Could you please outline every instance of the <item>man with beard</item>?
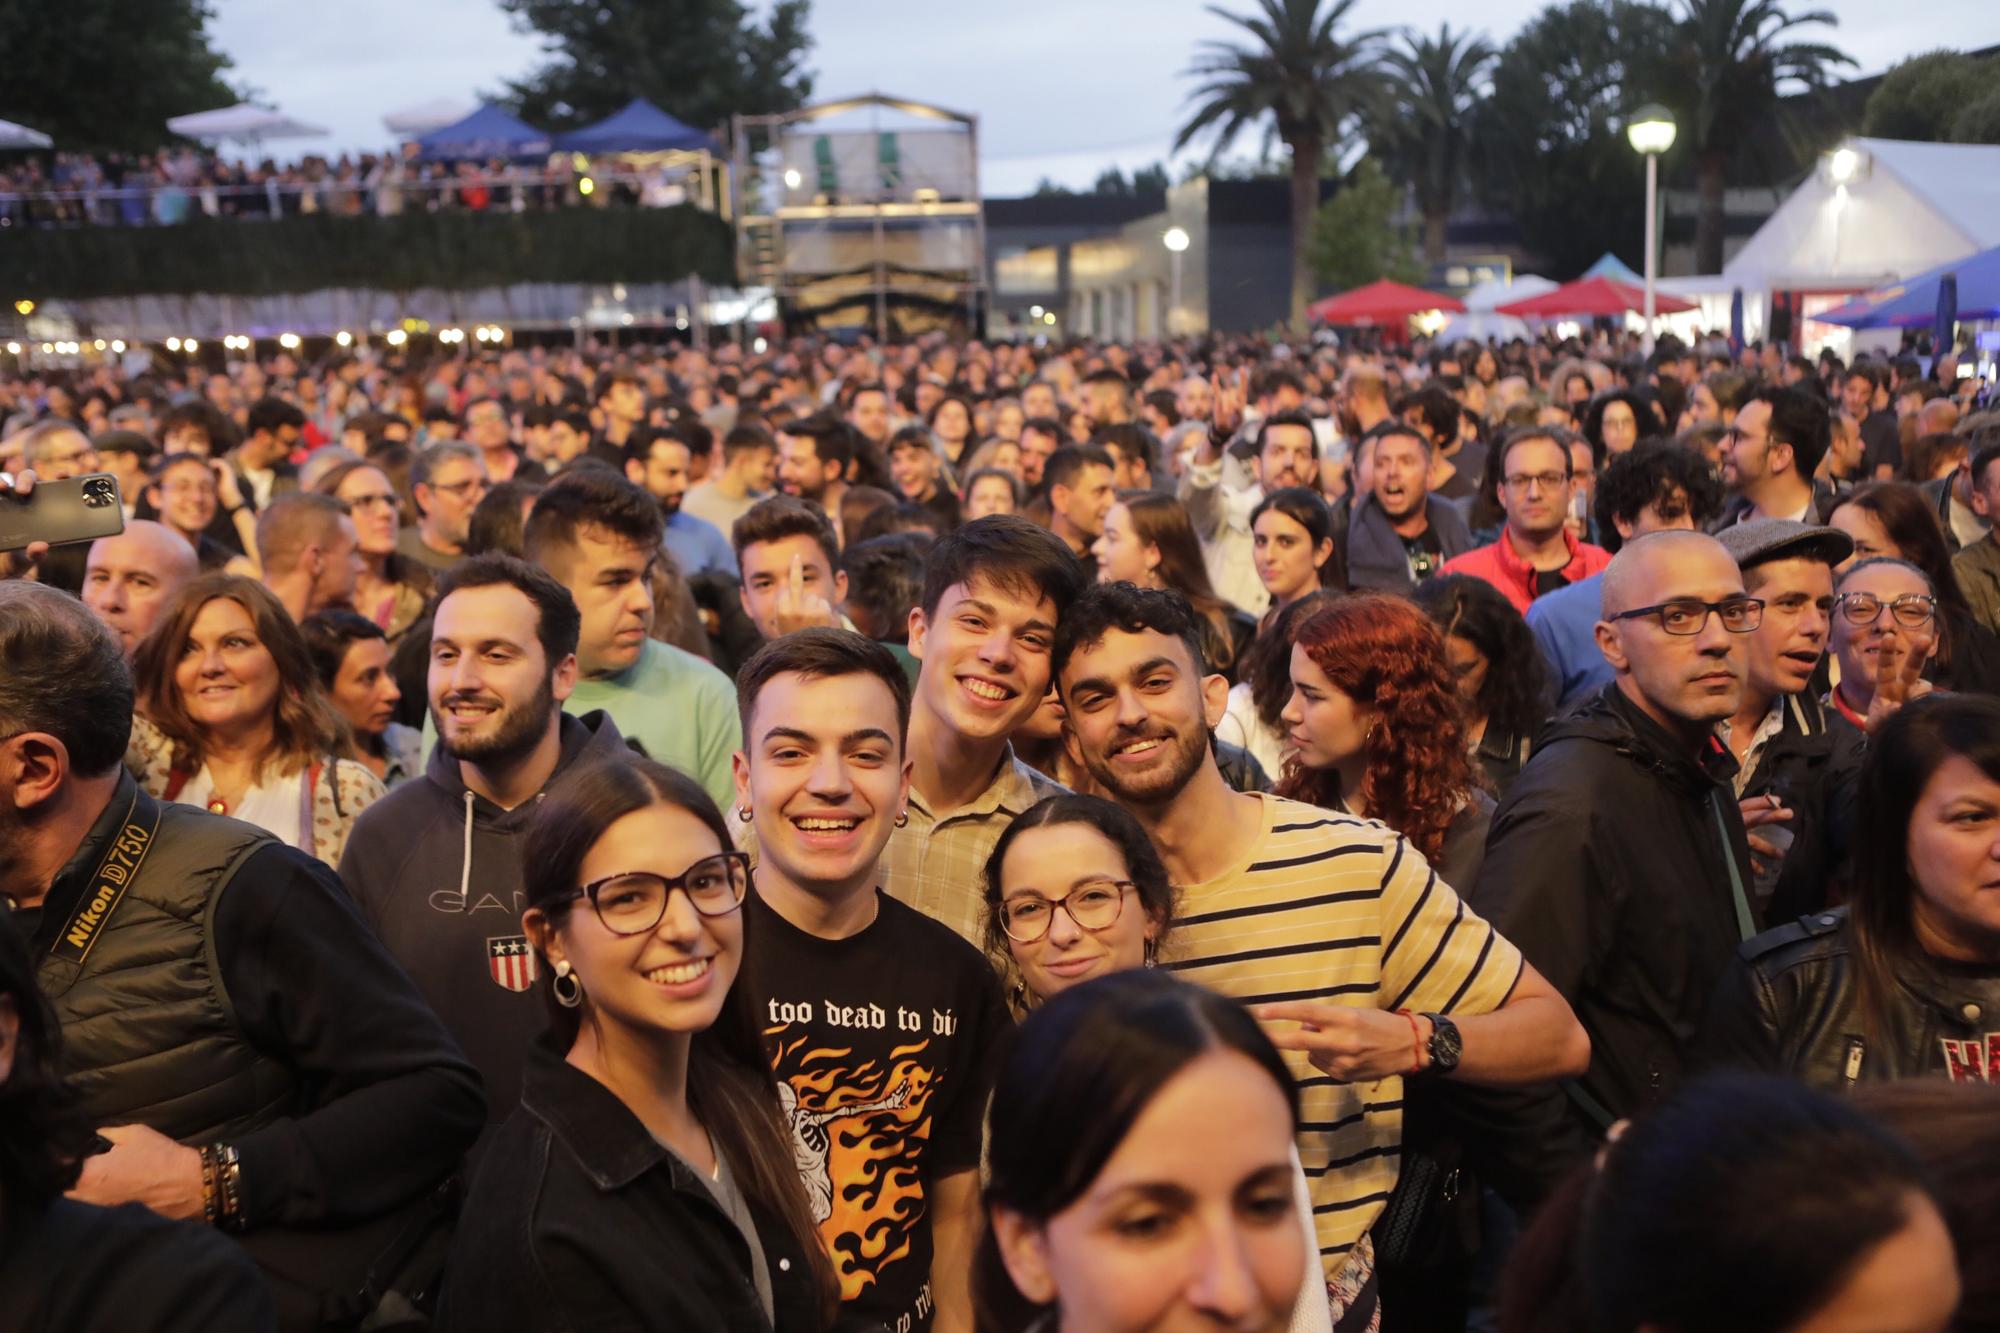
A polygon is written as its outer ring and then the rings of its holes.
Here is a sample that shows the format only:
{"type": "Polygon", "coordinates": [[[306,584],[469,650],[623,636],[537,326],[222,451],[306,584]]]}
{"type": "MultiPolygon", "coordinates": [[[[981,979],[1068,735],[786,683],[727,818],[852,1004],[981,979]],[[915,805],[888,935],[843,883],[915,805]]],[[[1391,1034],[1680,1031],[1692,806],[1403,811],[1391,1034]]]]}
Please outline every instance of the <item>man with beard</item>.
{"type": "Polygon", "coordinates": [[[847,421],[861,437],[879,451],[886,448],[892,429],[892,416],[890,398],[887,390],[881,384],[869,383],[856,388],[850,398],[847,413],[847,421]]]}
{"type": "Polygon", "coordinates": [[[910,797],[911,765],[904,746],[911,711],[907,677],[887,648],[852,631],[810,627],[765,645],[745,664],[736,683],[744,745],[734,761],[736,811],[755,833],[758,855],[753,891],[742,905],[747,947],[739,979],[777,1077],[814,1219],[840,1280],[843,1328],[967,1330],[973,1326],[969,1276],[980,1221],[978,1183],[982,1121],[999,1044],[1009,1024],[998,980],[982,953],[892,895],[896,874],[881,858],[910,797]],[[898,1189],[870,1187],[889,1178],[898,1189]]]}
{"type": "Polygon", "coordinates": [[[1604,573],[1597,642],[1616,675],[1612,683],[1542,731],[1532,756],[1493,815],[1486,856],[1470,898],[1570,1002],[1592,1038],[1592,1059],[1536,1153],[1551,1177],[1577,1161],[1620,1118],[1642,1114],[1680,1086],[1703,1010],[1738,947],[1764,928],[1748,892],[1751,870],[1742,817],[1730,781],[1737,766],[1715,733],[1743,701],[1746,650],[1766,611],[1764,602],[1747,594],[1737,564],[1714,538],[1690,531],[1658,531],[1625,544],[1604,573]]]}
{"type": "Polygon", "coordinates": [[[1431,497],[1427,481],[1433,457],[1432,443],[1415,428],[1392,420],[1371,431],[1361,443],[1372,446],[1371,492],[1359,498],[1345,532],[1344,560],[1351,585],[1405,594],[1471,546],[1470,530],[1454,504],[1431,497]]]}
{"type": "Polygon", "coordinates": [[[1209,734],[1225,708],[1228,684],[1203,666],[1197,616],[1178,593],[1113,584],[1088,588],[1064,616],[1053,653],[1071,752],[1103,790],[1138,816],[1180,890],[1179,917],[1162,961],[1172,971],[1250,1005],[1300,1081],[1299,1152],[1309,1180],[1320,1257],[1335,1298],[1334,1318],[1365,1328],[1373,1298],[1374,1251],[1366,1238],[1398,1176],[1405,1076],[1505,1084],[1546,1080],[1581,1072],[1589,1057],[1582,1031],[1565,1004],[1505,938],[1468,910],[1410,846],[1385,826],[1265,794],[1234,792],[1216,765],[1209,734]]]}
{"type": "Polygon", "coordinates": [[[1489,545],[1464,553],[1445,563],[1442,573],[1474,575],[1497,587],[1524,616],[1534,599],[1600,572],[1611,561],[1609,552],[1579,540],[1566,524],[1574,484],[1572,439],[1581,444],[1580,438],[1558,428],[1525,426],[1504,438],[1497,447],[1496,462],[1501,471],[1499,497],[1506,521],[1499,539],[1489,545]]]}
{"type": "Polygon", "coordinates": [[[1060,422],[1054,418],[1029,416],[1024,422],[1018,442],[1021,458],[1022,480],[1033,492],[1043,489],[1044,474],[1047,462],[1064,443],[1064,435],[1060,422]]]}
{"type": "Polygon", "coordinates": [[[1811,524],[1822,522],[1835,506],[1830,489],[1822,497],[1814,478],[1831,444],[1831,422],[1827,408],[1813,396],[1799,389],[1765,388],[1741,407],[1723,441],[1721,454],[1723,482],[1735,494],[1714,527],[1719,531],[1737,523],[1761,519],[1781,519],[1811,524]]]}
{"type": "Polygon", "coordinates": [[[544,1025],[534,956],[521,933],[522,891],[521,846],[541,794],[558,774],[585,759],[606,759],[625,753],[617,726],[602,712],[578,718],[562,712],[577,680],[578,611],[567,590],[547,573],[512,556],[489,554],[469,558],[441,578],[431,633],[427,696],[438,737],[423,777],[403,784],[365,811],[355,824],[340,865],[341,877],[374,930],[469,1056],[488,1089],[488,1128],[506,1119],[516,1106],[529,1039],[544,1025]]]}
{"type": "Polygon", "coordinates": [[[829,417],[807,417],[784,425],[777,430],[778,453],[777,472],[779,490],[788,495],[814,502],[838,524],[839,503],[847,488],[846,476],[855,454],[849,429],[829,417]]]}
{"type": "Polygon", "coordinates": [[[1224,459],[1221,444],[1212,430],[1203,436],[1179,482],[1178,494],[1201,541],[1204,558],[1217,594],[1252,614],[1261,614],[1271,599],[1256,573],[1250,518],[1267,493],[1291,486],[1311,486],[1319,475],[1315,430],[1309,417],[1295,412],[1278,412],[1265,418],[1255,434],[1256,451],[1251,464],[1255,484],[1242,488],[1231,487],[1223,478],[1224,459]]]}
{"type": "Polygon", "coordinates": [[[628,479],[646,490],[656,501],[664,522],[664,544],[686,577],[714,571],[734,576],[739,568],[730,542],[714,524],[684,510],[681,503],[690,486],[695,447],[692,431],[707,429],[691,422],[663,428],[641,428],[634,433],[623,468],[628,479]]]}

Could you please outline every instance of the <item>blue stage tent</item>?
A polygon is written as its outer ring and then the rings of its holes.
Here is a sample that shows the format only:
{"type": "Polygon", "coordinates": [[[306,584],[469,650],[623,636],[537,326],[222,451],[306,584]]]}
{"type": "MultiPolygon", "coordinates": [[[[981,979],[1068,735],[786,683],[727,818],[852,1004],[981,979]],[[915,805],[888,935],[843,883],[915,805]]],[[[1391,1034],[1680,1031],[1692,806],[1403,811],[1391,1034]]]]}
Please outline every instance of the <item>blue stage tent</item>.
{"type": "Polygon", "coordinates": [[[1957,291],[1956,316],[1959,321],[2000,320],[2000,246],[1937,267],[1918,276],[1859,296],[1828,312],[1814,316],[1817,320],[1856,329],[1891,328],[1924,328],[1932,326],[1938,315],[1940,288],[1946,275],[1955,275],[1957,291]]]}
{"type": "Polygon", "coordinates": [[[672,151],[706,152],[719,157],[720,148],[708,135],[687,125],[643,98],[636,98],[621,110],[594,124],[556,137],[555,144],[559,150],[592,154],[637,153],[672,151]]]}
{"type": "Polygon", "coordinates": [[[502,159],[528,159],[544,157],[551,151],[550,137],[528,125],[496,105],[488,103],[463,119],[421,136],[416,140],[422,157],[429,160],[502,159]]]}

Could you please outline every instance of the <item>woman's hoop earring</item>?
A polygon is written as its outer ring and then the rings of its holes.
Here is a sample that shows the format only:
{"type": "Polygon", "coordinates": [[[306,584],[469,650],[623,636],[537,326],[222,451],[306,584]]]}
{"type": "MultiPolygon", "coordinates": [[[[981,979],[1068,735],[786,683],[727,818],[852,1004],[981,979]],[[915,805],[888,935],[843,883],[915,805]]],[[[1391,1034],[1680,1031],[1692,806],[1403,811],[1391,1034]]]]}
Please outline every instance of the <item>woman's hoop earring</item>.
{"type": "Polygon", "coordinates": [[[894,822],[896,828],[904,828],[908,826],[909,822],[909,814],[907,809],[901,811],[894,822]]]}
{"type": "Polygon", "coordinates": [[[753,821],[753,812],[751,808],[747,806],[740,806],[736,812],[740,822],[747,824],[753,821]]]}
{"type": "Polygon", "coordinates": [[[554,975],[551,982],[551,990],[558,1004],[563,1007],[573,1009],[579,1007],[583,998],[583,990],[580,980],[573,974],[572,965],[565,960],[554,964],[554,975]]]}

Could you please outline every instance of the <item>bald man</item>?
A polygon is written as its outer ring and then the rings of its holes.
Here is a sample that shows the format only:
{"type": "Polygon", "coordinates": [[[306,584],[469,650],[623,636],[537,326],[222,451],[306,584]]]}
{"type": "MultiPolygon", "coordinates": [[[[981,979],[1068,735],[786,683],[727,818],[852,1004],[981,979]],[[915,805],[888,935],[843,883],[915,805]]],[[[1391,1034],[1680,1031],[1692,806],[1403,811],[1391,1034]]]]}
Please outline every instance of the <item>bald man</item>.
{"type": "Polygon", "coordinates": [[[1597,643],[1615,673],[1613,681],[1549,727],[1493,818],[1488,849],[1470,900],[1564,994],[1592,1037],[1592,1063],[1561,1108],[1567,1152],[1526,1165],[1547,1183],[1619,1118],[1641,1113],[1679,1086],[1704,1008],[1737,947],[1761,929],[1760,905],[1752,900],[1748,846],[1732,785],[1735,763],[1714,729],[1737,709],[1744,687],[1747,638],[1761,623],[1763,604],[1747,595],[1736,562],[1716,539],[1688,531],[1665,531],[1630,540],[1605,571],[1597,643]]]}
{"type": "Polygon", "coordinates": [[[181,588],[199,574],[198,560],[192,547],[177,532],[153,520],[132,520],[119,535],[97,539],[89,548],[81,596],[91,611],[117,634],[128,658],[181,588]]]}

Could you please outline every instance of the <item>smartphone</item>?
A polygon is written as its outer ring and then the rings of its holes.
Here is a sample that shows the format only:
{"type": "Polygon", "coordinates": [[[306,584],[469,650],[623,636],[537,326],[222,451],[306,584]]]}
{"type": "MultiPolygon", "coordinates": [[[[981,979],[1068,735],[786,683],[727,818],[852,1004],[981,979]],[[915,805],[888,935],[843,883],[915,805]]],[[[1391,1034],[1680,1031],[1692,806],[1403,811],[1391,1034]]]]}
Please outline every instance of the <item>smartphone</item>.
{"type": "Polygon", "coordinates": [[[121,533],[126,525],[117,478],[105,472],[61,480],[39,481],[25,499],[13,494],[0,495],[0,551],[16,550],[39,540],[54,545],[89,541],[121,533]]]}

